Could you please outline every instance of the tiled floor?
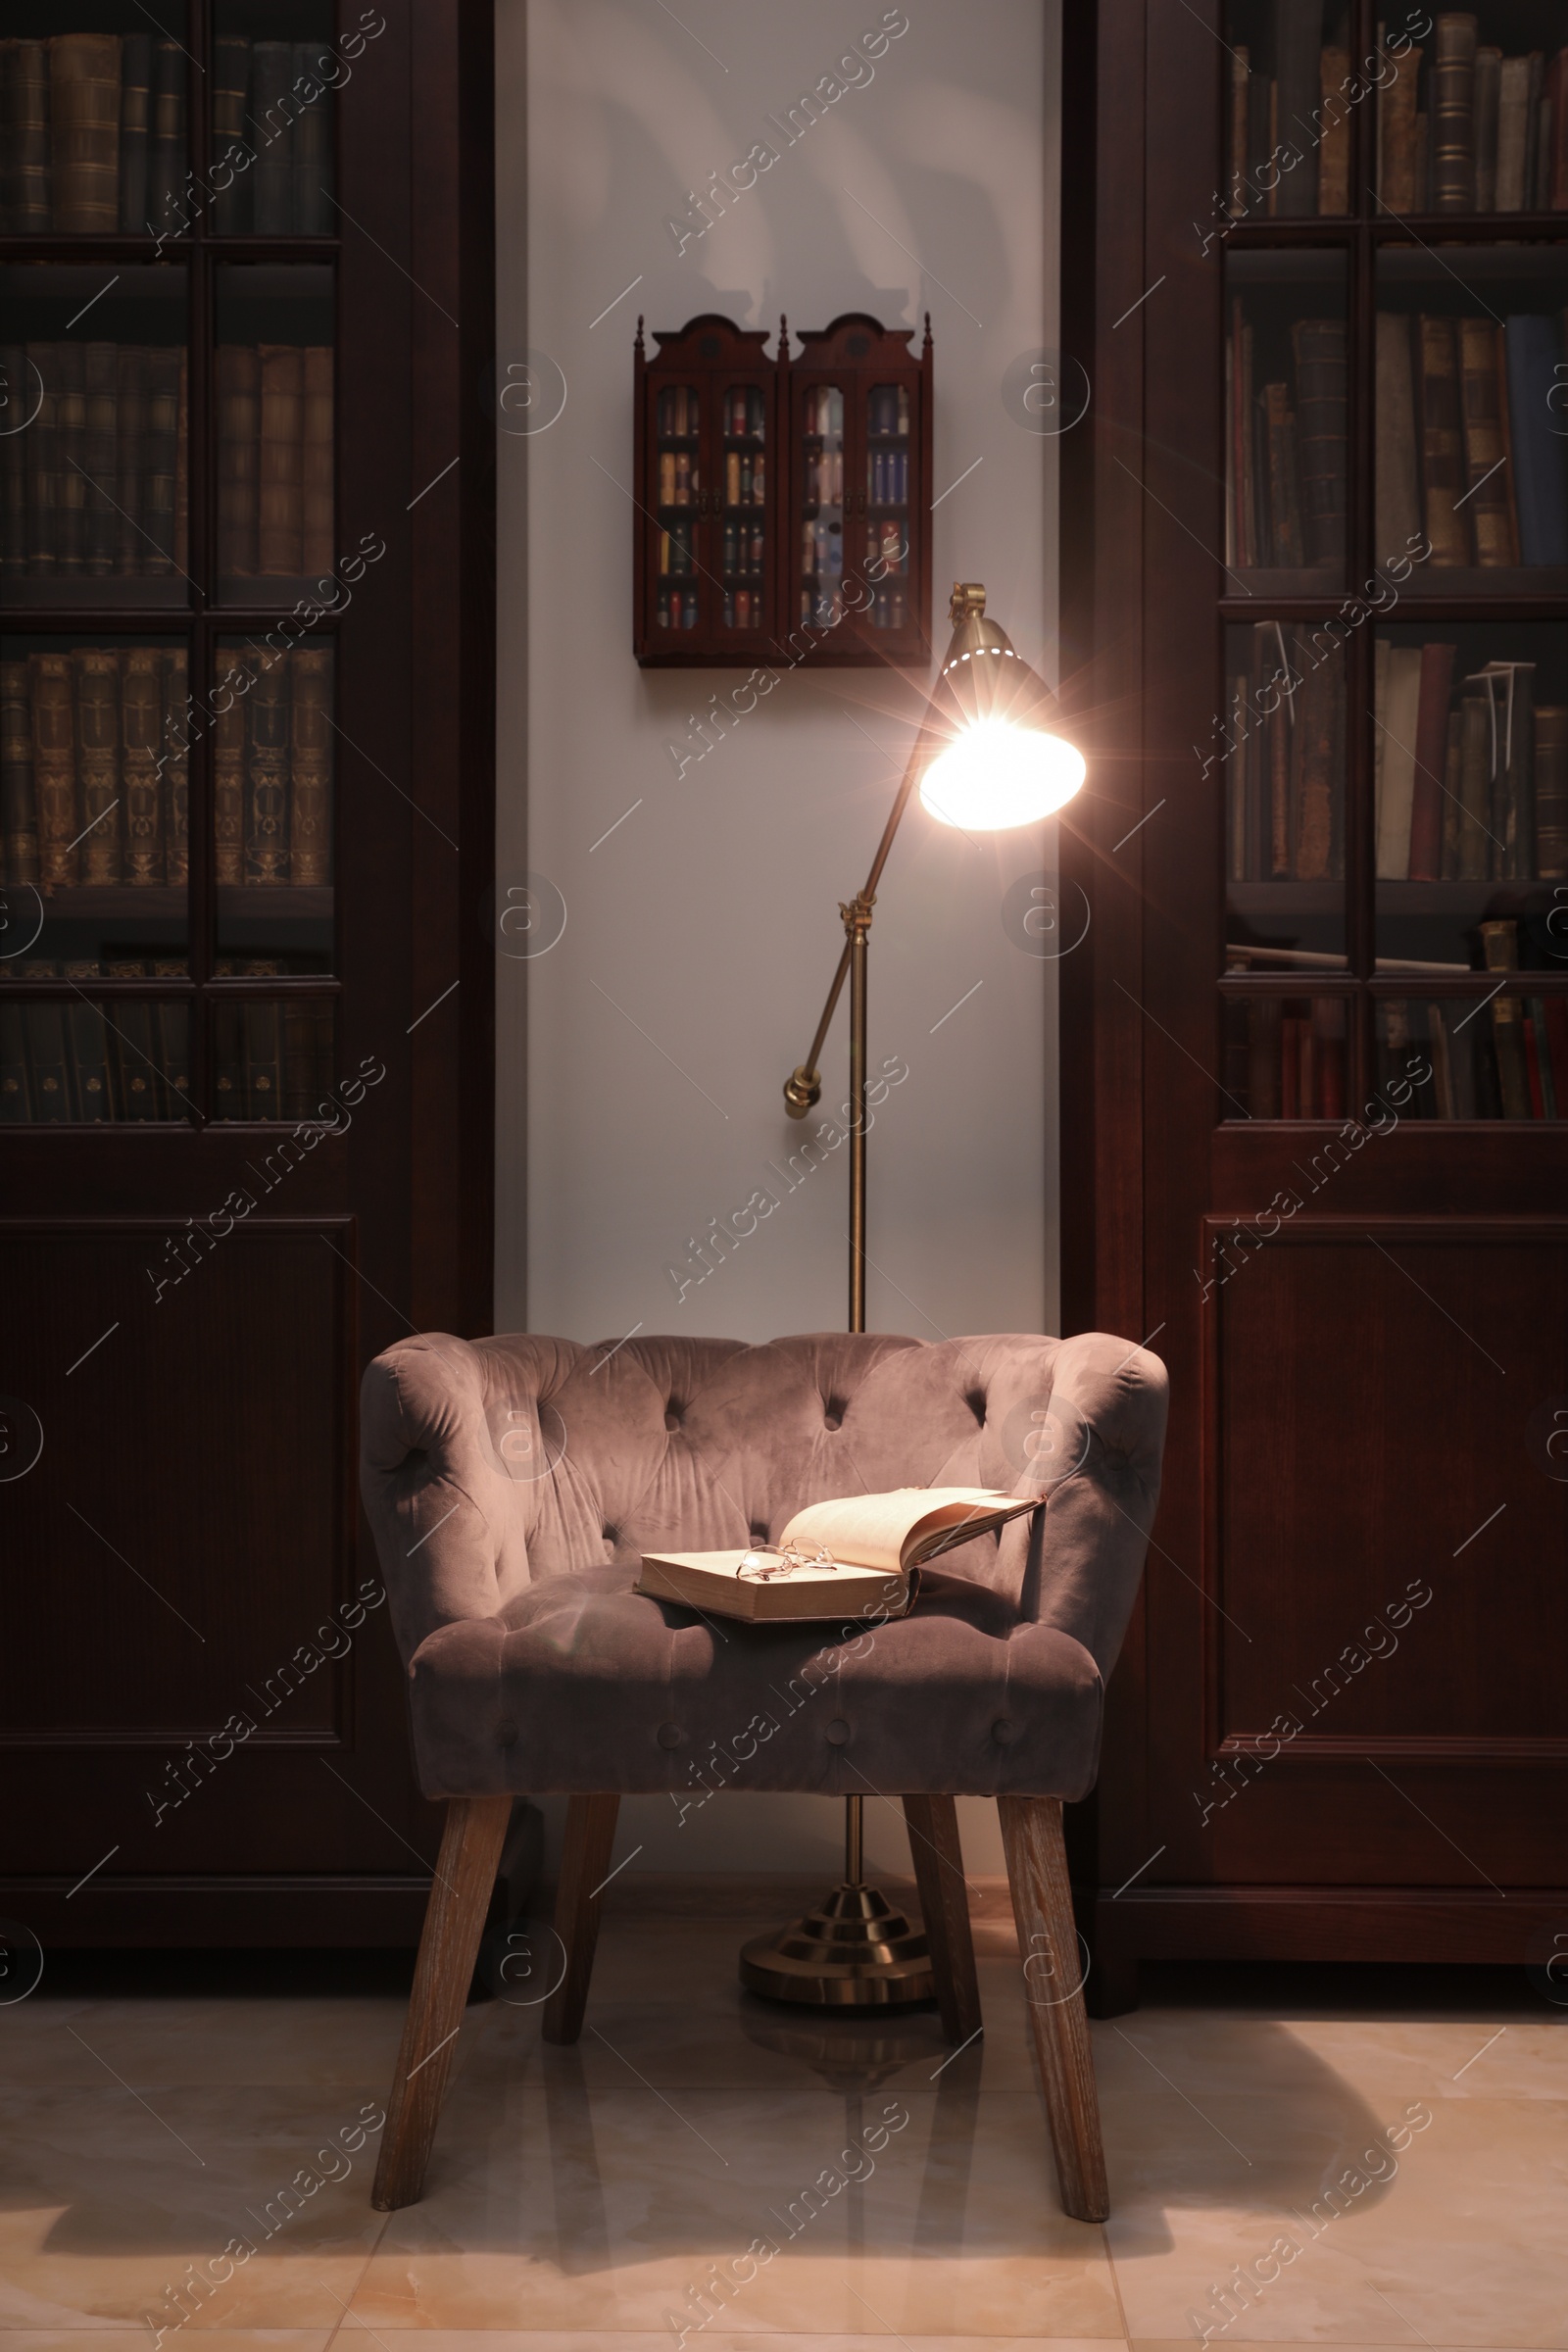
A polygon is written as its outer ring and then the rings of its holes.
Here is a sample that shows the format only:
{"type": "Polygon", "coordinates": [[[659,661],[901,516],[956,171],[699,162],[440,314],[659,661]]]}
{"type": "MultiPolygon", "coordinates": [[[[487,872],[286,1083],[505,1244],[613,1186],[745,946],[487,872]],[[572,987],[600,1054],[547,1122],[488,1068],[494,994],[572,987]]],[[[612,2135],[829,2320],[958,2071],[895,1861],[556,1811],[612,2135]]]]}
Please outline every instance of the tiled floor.
{"type": "Polygon", "coordinates": [[[369,1964],[369,1984],[287,1961],[163,1984],[144,1961],[118,1986],[111,1961],[77,1962],[0,2016],[0,2321],[17,2352],[67,2352],[94,2330],[178,2338],[179,2291],[211,2352],[349,2352],[355,2340],[417,2352],[644,2352],[674,2345],[828,2352],[901,2341],[926,2352],[1022,2343],[1191,2345],[1205,2322],[1213,2344],[1568,2348],[1568,2022],[1517,1981],[1411,1974],[1394,2010],[1385,1980],[1167,1975],[1136,2014],[1094,2027],[1114,2211],[1104,2230],[1069,2223],[1058,2211],[1015,1961],[981,1960],[986,2038],[952,2060],[925,2012],[880,2027],[774,2009],[735,1985],[736,1922],[636,1918],[607,1928],[584,2039],[574,2051],[540,2044],[537,2007],[497,2002],[469,2009],[424,2202],[386,2218],[368,2207],[375,2135],[403,2008],[386,1961],[369,1964]],[[1214,2298],[1240,2267],[1253,2283],[1225,2310],[1214,2298]],[[212,2266],[222,2282],[203,2297],[188,2282],[212,2266]]]}

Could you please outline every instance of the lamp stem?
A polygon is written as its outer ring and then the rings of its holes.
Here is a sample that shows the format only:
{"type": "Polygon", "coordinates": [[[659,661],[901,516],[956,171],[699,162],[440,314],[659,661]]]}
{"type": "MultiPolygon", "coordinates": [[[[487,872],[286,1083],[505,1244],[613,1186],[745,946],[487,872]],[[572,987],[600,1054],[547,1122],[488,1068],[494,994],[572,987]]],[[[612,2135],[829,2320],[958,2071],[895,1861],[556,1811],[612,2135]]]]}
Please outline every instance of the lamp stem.
{"type": "Polygon", "coordinates": [[[862,1829],[863,1797],[858,1793],[846,1797],[845,1883],[852,1886],[858,1886],[862,1882],[862,1829]]]}
{"type": "Polygon", "coordinates": [[[868,935],[872,911],[868,897],[863,893],[843,909],[850,952],[851,1009],[850,1033],[850,1203],[849,1332],[865,1332],[867,1007],[868,935]]]}

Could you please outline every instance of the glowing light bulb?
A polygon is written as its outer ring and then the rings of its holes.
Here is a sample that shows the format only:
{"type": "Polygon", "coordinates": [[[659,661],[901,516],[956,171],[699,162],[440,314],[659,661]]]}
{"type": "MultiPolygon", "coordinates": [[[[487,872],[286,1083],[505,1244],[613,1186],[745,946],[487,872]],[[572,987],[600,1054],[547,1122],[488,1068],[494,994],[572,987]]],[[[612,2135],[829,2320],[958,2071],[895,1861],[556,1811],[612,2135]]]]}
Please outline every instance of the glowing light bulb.
{"type": "Polygon", "coordinates": [[[966,830],[1002,830],[1038,821],[1062,807],[1084,783],[1087,768],[1082,754],[1062,737],[991,716],[971,723],[927,768],[919,789],[922,806],[942,822],[966,830]]]}

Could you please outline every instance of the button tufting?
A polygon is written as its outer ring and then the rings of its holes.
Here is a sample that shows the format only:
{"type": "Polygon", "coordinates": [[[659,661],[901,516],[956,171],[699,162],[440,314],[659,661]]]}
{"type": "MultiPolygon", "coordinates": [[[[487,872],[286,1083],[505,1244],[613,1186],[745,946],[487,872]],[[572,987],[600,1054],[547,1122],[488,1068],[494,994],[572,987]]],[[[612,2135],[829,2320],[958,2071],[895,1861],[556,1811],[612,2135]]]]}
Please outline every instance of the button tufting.
{"type": "Polygon", "coordinates": [[[985,1418],[986,1400],[984,1394],[976,1389],[965,1393],[965,1401],[973,1413],[977,1421],[983,1423],[985,1418]]]}
{"type": "Polygon", "coordinates": [[[676,1408],[672,1407],[664,1414],[664,1425],[666,1432],[675,1432],[681,1425],[681,1417],[676,1408]]]}
{"type": "Polygon", "coordinates": [[[835,1431],[841,1429],[847,1408],[844,1400],[836,1396],[830,1396],[825,1401],[825,1425],[828,1430],[835,1431]]]}
{"type": "Polygon", "coordinates": [[[750,1539],[753,1544],[761,1544],[768,1542],[768,1527],[766,1522],[753,1520],[750,1524],[750,1539]]]}
{"type": "Polygon", "coordinates": [[[602,1530],[602,1540],[612,1545],[619,1542],[618,1531],[609,1525],[602,1530]]]}
{"type": "Polygon", "coordinates": [[[992,1738],[1000,1744],[1008,1745],[1018,1737],[1017,1727],[1006,1718],[999,1718],[992,1727],[992,1738]]]}
{"type": "Polygon", "coordinates": [[[518,1738],[518,1724],[514,1720],[509,1718],[501,1720],[498,1724],[496,1734],[496,1742],[499,1747],[510,1748],[516,1744],[518,1738]]]}
{"type": "Polygon", "coordinates": [[[675,1748],[682,1743],[683,1734],[677,1725],[667,1722],[659,1726],[656,1736],[659,1744],[665,1749],[675,1748]]]}
{"type": "Polygon", "coordinates": [[[825,1738],[829,1743],[839,1747],[847,1745],[851,1739],[851,1727],[844,1719],[837,1718],[830,1721],[825,1728],[825,1738]]]}

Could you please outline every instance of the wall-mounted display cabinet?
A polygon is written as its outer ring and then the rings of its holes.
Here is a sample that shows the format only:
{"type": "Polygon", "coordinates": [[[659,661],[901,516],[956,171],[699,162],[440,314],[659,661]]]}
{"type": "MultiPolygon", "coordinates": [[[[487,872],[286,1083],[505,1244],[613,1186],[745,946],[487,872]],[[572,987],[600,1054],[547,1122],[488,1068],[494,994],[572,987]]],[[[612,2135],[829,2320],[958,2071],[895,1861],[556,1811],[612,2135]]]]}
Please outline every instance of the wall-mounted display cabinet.
{"type": "Polygon", "coordinates": [[[784,321],[771,360],[765,330],[745,330],[714,315],[692,319],[678,334],[656,333],[657,355],[648,358],[639,320],[635,366],[635,650],[643,666],[745,666],[782,657],[835,666],[924,665],[929,654],[932,343],[928,318],[919,355],[910,350],[914,330],[887,328],[863,315],[847,315],[820,333],[803,333],[793,358],[784,321]]]}

